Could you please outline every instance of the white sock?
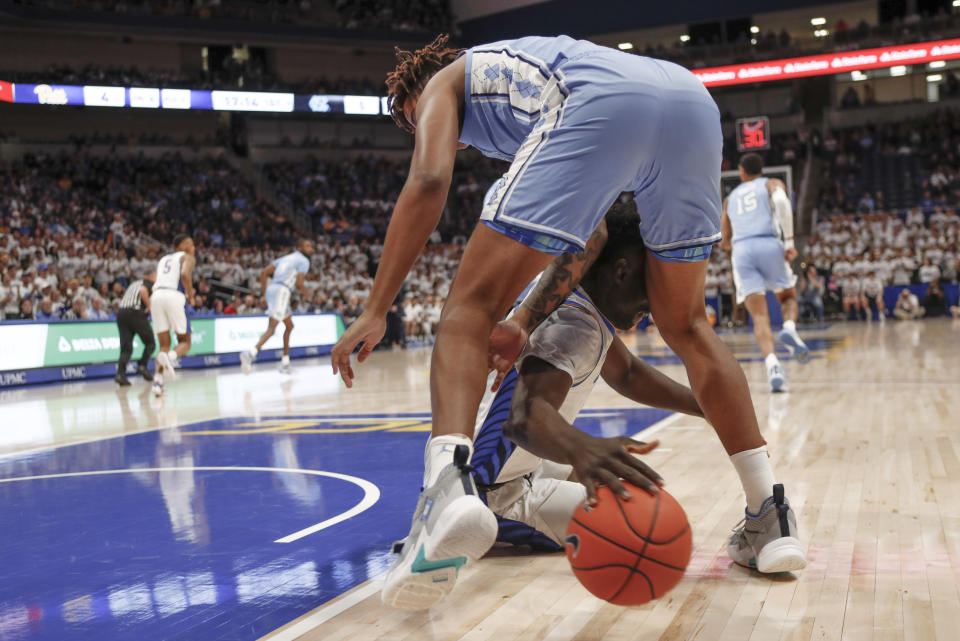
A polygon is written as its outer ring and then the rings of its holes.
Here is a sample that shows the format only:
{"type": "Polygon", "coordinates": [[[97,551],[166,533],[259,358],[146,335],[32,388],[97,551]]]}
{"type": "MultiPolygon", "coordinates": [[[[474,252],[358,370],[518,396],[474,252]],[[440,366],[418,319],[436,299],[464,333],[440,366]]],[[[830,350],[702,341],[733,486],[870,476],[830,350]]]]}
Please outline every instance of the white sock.
{"type": "Polygon", "coordinates": [[[256,358],[259,352],[259,350],[257,347],[253,347],[249,352],[252,357],[256,358]]]}
{"type": "Polygon", "coordinates": [[[172,349],[168,351],[168,356],[171,361],[172,362],[176,362],[177,358],[178,358],[177,354],[175,350],[172,349]]]}
{"type": "Polygon", "coordinates": [[[161,374],[155,374],[154,377],[154,382],[162,386],[163,384],[163,375],[161,374]]]}
{"type": "Polygon", "coordinates": [[[286,366],[290,364],[290,359],[289,355],[283,355],[281,361],[282,365],[286,366]]]}
{"type": "Polygon", "coordinates": [[[796,333],[796,326],[794,321],[790,320],[783,321],[783,329],[791,333],[796,333]]]}
{"type": "Polygon", "coordinates": [[[771,353],[765,357],[765,364],[768,369],[775,365],[779,365],[780,363],[775,353],[771,353]]]}
{"type": "Polygon", "coordinates": [[[458,445],[465,445],[469,447],[471,456],[473,452],[473,440],[462,434],[452,434],[433,437],[427,441],[424,456],[424,476],[423,487],[428,487],[436,481],[442,469],[453,462],[454,449],[458,445]]]}
{"type": "Polygon", "coordinates": [[[775,481],[766,446],[761,447],[736,453],[729,457],[739,476],[746,496],[748,512],[755,515],[759,513],[762,503],[771,496],[775,481]]]}

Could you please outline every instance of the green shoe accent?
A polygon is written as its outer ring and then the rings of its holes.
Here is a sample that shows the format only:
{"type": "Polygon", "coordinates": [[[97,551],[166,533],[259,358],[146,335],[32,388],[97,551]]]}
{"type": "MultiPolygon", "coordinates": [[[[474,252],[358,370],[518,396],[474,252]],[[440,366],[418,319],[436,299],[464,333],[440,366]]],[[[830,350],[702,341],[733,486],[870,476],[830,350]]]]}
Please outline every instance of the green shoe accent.
{"type": "Polygon", "coordinates": [[[462,556],[434,561],[425,560],[424,547],[422,544],[411,566],[411,573],[419,573],[428,572],[444,568],[451,567],[455,568],[458,575],[459,568],[466,564],[468,557],[462,556]]]}
{"type": "Polygon", "coordinates": [[[751,568],[756,568],[756,559],[755,557],[751,557],[748,563],[751,568]]]}

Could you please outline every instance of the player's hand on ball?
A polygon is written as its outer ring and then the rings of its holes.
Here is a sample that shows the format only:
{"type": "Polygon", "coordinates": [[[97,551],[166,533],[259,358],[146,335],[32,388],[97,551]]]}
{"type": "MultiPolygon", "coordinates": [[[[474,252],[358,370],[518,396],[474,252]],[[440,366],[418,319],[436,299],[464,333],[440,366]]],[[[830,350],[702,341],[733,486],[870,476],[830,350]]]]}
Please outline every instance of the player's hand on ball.
{"type": "Polygon", "coordinates": [[[519,324],[511,319],[507,319],[497,324],[492,331],[489,338],[488,355],[488,369],[498,373],[491,387],[491,392],[497,392],[504,378],[519,356],[528,338],[527,332],[522,329],[519,324]]]}
{"type": "Polygon", "coordinates": [[[656,494],[663,483],[662,477],[632,454],[647,454],[659,446],[659,440],[648,443],[625,437],[599,438],[584,434],[585,438],[574,448],[570,461],[578,480],[586,487],[588,504],[596,505],[596,486],[605,485],[624,499],[630,499],[630,494],[621,481],[621,478],[651,494],[656,494]]]}
{"type": "Polygon", "coordinates": [[[375,317],[363,313],[344,333],[334,347],[331,353],[331,362],[334,375],[339,374],[348,388],[352,387],[354,375],[350,360],[350,355],[357,346],[363,344],[357,355],[358,362],[364,362],[374,348],[383,338],[386,328],[386,319],[382,317],[375,317]]]}

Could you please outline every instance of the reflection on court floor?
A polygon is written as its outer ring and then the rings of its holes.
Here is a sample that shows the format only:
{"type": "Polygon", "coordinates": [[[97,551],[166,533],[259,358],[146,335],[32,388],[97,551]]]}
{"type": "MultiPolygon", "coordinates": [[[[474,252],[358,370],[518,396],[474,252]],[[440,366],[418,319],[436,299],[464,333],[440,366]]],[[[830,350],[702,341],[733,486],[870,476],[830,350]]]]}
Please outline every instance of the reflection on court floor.
{"type": "MultiPolygon", "coordinates": [[[[5,517],[0,536],[4,565],[0,587],[0,639],[70,640],[75,639],[256,639],[387,569],[390,543],[405,534],[421,480],[422,450],[431,423],[428,414],[370,414],[345,416],[298,414],[224,418],[0,458],[0,499],[5,517]]],[[[655,409],[586,410],[578,425],[589,432],[608,436],[637,433],[669,414],[655,409]]]]}

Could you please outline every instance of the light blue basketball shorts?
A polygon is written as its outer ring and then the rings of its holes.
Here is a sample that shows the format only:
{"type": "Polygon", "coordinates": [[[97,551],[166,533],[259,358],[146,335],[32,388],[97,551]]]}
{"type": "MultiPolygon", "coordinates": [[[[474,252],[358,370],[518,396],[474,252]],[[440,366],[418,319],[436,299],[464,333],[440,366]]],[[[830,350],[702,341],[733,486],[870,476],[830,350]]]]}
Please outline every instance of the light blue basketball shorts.
{"type": "Polygon", "coordinates": [[[700,81],[689,71],[677,65],[659,60],[656,65],[633,62],[631,57],[599,53],[569,60],[560,69],[569,95],[552,111],[543,115],[517,153],[507,173],[492,186],[485,199],[481,220],[488,226],[538,250],[553,254],[582,250],[589,237],[621,192],[633,192],[638,209],[644,243],[661,259],[676,261],[706,260],[711,246],[720,239],[722,136],[718,108],[700,81]]]}
{"type": "Polygon", "coordinates": [[[268,305],[267,316],[281,322],[291,315],[290,306],[290,302],[291,294],[290,289],[283,285],[275,283],[271,283],[267,288],[264,297],[268,305]]]}
{"type": "Polygon", "coordinates": [[[742,303],[751,294],[764,293],[769,290],[777,293],[794,287],[797,279],[784,256],[784,248],[780,240],[772,236],[757,236],[734,241],[731,259],[738,305],[742,303]]]}

